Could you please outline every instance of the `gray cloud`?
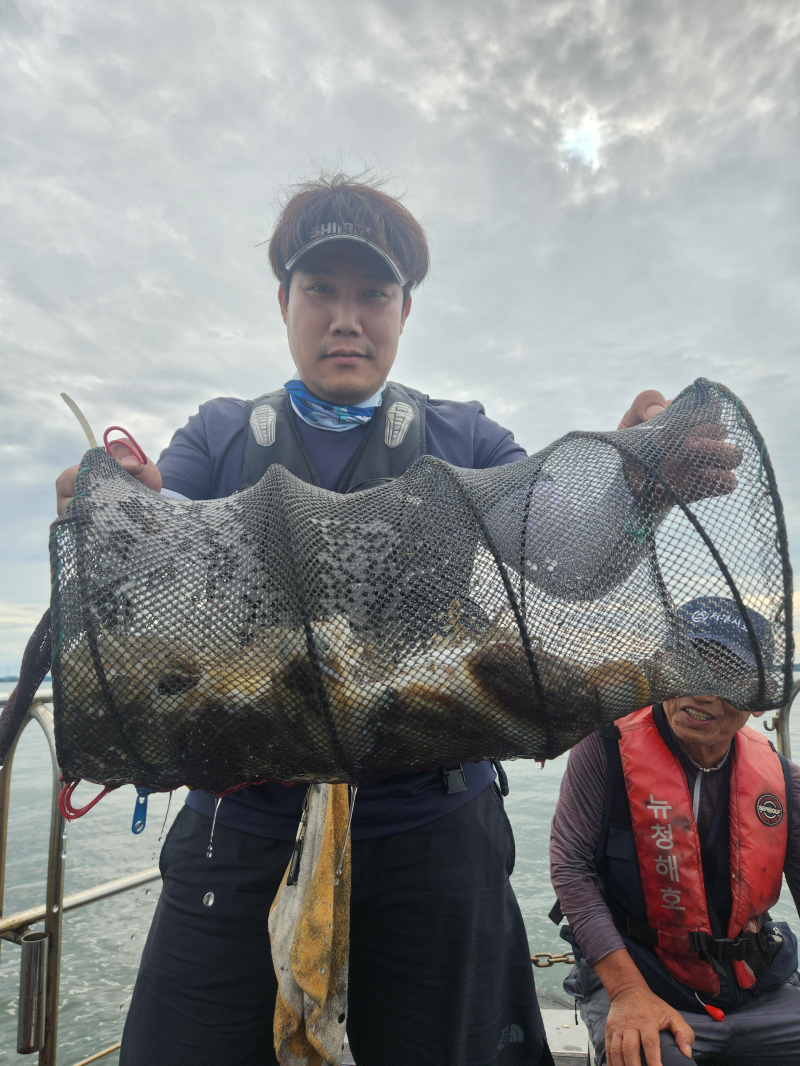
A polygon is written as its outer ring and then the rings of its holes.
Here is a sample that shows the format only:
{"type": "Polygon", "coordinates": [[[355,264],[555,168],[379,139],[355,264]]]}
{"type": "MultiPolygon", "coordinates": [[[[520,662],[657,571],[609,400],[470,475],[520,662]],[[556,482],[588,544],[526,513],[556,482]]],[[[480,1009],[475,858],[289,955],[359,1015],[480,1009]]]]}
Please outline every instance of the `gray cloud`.
{"type": "Polygon", "coordinates": [[[46,534],[52,511],[52,480],[82,449],[79,431],[57,394],[66,389],[80,402],[96,429],[120,421],[156,453],[199,402],[218,394],[254,395],[286,380],[290,366],[264,249],[280,185],[325,160],[354,168],[378,161],[396,175],[431,236],[435,266],[408,323],[396,376],[435,394],[479,399],[532,450],[572,428],[612,427],[638,390],[653,386],[670,395],[700,374],[723,381],[742,396],[764,431],[778,471],[795,546],[800,540],[797,431],[800,304],[797,189],[800,185],[800,24],[784,0],[679,2],[548,0],[535,4],[497,2],[276,3],[272,1],[140,3],[128,9],[96,0],[14,4],[4,0],[0,46],[0,163],[2,354],[3,559],[0,616],[0,668],[12,664],[22,646],[21,620],[47,600],[46,534]],[[562,150],[571,135],[597,143],[596,166],[562,150]]]}

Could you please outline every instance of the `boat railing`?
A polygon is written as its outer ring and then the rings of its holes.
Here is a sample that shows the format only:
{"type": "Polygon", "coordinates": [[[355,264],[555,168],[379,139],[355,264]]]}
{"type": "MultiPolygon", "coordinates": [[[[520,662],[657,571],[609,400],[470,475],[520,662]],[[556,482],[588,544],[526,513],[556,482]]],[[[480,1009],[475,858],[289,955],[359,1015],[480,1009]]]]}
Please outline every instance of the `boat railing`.
{"type": "MultiPolygon", "coordinates": [[[[23,1054],[39,1053],[39,1066],[57,1066],[58,1013],[63,914],[159,879],[158,866],[64,897],[64,886],[66,859],[66,822],[57,804],[61,785],[55,745],[51,691],[39,690],[0,771],[0,939],[20,945],[21,949],[18,1019],[18,1053],[23,1054]],[[53,782],[45,903],[7,916],[3,912],[10,785],[13,760],[18,742],[27,725],[34,720],[45,734],[51,757],[53,782]],[[30,928],[44,920],[43,934],[30,928]]],[[[780,753],[791,759],[789,720],[792,705],[800,690],[800,681],[794,685],[787,702],[764,727],[776,733],[776,745],[780,753]]],[[[118,1042],[73,1066],[86,1066],[120,1049],[118,1042]]],[[[535,965],[551,965],[535,956],[535,965]]],[[[0,707],[4,707],[8,697],[0,695],[0,707]]],[[[560,955],[551,961],[563,961],[560,955]]]]}
{"type": "Polygon", "coordinates": [[[768,731],[774,731],[776,735],[776,746],[778,751],[788,759],[792,759],[789,724],[792,705],[800,690],[800,680],[794,684],[787,701],[771,720],[764,723],[764,728],[768,731]]]}
{"type": "MultiPolygon", "coordinates": [[[[39,1066],[56,1066],[58,1039],[58,1014],[63,914],[158,879],[161,871],[155,867],[90,888],[65,897],[64,890],[66,859],[66,822],[59,809],[58,800],[61,784],[55,744],[51,691],[40,690],[36,695],[0,771],[0,940],[21,945],[17,1048],[20,1054],[39,1053],[39,1066]],[[17,745],[26,727],[34,720],[42,728],[50,751],[53,778],[45,903],[9,915],[3,913],[11,774],[17,745]],[[31,927],[44,921],[44,932],[33,932],[31,927]]],[[[117,1043],[74,1065],[87,1066],[118,1049],[117,1043]]],[[[1,696],[0,707],[4,706],[8,697],[1,696]]]]}

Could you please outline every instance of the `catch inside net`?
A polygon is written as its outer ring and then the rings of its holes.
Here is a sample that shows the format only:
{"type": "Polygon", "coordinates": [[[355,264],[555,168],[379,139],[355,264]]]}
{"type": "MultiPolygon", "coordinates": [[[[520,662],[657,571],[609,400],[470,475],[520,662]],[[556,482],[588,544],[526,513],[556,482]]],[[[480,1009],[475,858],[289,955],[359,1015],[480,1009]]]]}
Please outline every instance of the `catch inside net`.
{"type": "Polygon", "coordinates": [[[401,478],[361,493],[342,495],[308,485],[274,465],[256,486],[222,500],[181,502],[145,489],[100,449],[84,455],[74,500],[51,533],[54,706],[59,760],[66,778],[171,789],[183,784],[221,793],[255,780],[360,782],[395,773],[489,758],[553,758],[599,726],[651,703],[684,694],[717,694],[745,711],[782,706],[792,680],[791,581],[781,503],[764,443],[745,407],[724,387],[699,379],[654,420],[622,432],[574,432],[530,458],[488,470],[465,470],[425,455],[401,478]]]}

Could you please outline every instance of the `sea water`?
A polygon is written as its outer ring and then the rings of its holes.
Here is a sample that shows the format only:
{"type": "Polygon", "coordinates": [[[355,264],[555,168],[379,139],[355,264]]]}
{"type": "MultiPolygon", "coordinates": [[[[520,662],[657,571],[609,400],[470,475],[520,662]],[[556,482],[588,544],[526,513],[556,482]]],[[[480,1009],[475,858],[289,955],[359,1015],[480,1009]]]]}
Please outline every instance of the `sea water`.
{"type": "MultiPolygon", "coordinates": [[[[159,880],[64,915],[59,1025],[59,1066],[69,1066],[119,1041],[133,988],[139,960],[160,890],[159,880]]],[[[526,925],[531,952],[562,953],[567,947],[547,916],[554,900],[548,869],[549,827],[566,761],[564,756],[540,768],[527,761],[505,763],[511,789],[505,805],[516,837],[516,865],[512,879],[526,925]]],[[[66,895],[157,865],[161,845],[159,838],[167,806],[166,794],[149,797],[146,829],[138,837],[129,831],[136,795],[132,786],[114,791],[84,817],[70,826],[67,837],[66,895]]],[[[52,777],[50,757],[42,731],[32,722],[18,745],[12,776],[4,914],[44,902],[52,777]]],[[[2,940],[0,959],[0,1064],[25,1062],[16,1053],[17,1001],[19,978],[19,947],[2,940]]],[[[537,988],[560,994],[567,965],[535,970],[537,988]]],[[[787,889],[772,915],[799,924],[787,889]]],[[[182,807],[184,790],[173,795],[166,829],[182,807]]],[[[81,785],[75,794],[74,805],[81,806],[93,793],[94,786],[81,785]]],[[[800,754],[800,712],[791,730],[794,755],[800,754]]],[[[116,1066],[119,1056],[115,1052],[99,1062],[116,1066]]]]}

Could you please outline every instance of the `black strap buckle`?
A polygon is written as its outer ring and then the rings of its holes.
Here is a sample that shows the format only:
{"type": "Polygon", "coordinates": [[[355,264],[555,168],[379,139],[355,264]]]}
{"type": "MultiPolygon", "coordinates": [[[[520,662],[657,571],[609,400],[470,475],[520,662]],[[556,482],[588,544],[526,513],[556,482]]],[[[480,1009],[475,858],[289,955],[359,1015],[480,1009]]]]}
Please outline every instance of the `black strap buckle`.
{"type": "Polygon", "coordinates": [[[449,795],[468,791],[463,767],[462,763],[455,766],[447,767],[442,767],[443,782],[445,794],[449,795]]]}
{"type": "Polygon", "coordinates": [[[722,948],[726,941],[715,940],[709,933],[694,931],[689,933],[689,945],[691,950],[697,953],[700,959],[710,965],[717,976],[722,977],[726,975],[722,964],[723,960],[722,948]]]}
{"type": "Polygon", "coordinates": [[[715,939],[705,932],[691,932],[689,936],[690,948],[698,953],[701,959],[707,962],[719,973],[722,969],[722,964],[736,960],[749,962],[754,956],[764,957],[768,949],[762,933],[745,933],[734,939],[715,939]]]}

